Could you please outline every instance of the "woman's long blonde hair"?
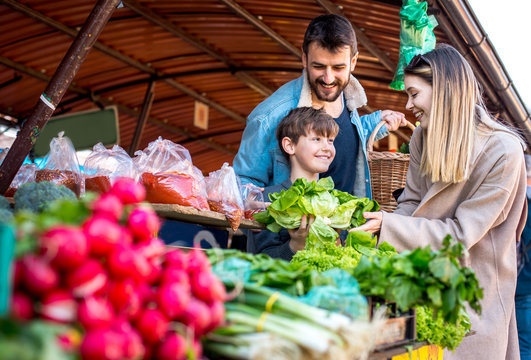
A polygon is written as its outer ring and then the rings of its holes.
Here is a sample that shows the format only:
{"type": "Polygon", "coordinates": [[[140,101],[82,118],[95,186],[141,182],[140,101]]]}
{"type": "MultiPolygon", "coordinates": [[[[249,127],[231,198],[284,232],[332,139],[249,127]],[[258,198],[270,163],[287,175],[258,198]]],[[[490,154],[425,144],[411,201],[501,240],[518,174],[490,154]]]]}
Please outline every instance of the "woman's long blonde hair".
{"type": "Polygon", "coordinates": [[[499,129],[503,127],[488,116],[482,100],[479,85],[469,64],[457,50],[447,44],[441,44],[435,49],[411,61],[404,71],[405,75],[417,75],[432,85],[432,98],[427,130],[425,130],[420,169],[422,174],[429,177],[434,183],[438,181],[456,183],[466,180],[469,176],[476,133],[482,129],[499,129]]]}

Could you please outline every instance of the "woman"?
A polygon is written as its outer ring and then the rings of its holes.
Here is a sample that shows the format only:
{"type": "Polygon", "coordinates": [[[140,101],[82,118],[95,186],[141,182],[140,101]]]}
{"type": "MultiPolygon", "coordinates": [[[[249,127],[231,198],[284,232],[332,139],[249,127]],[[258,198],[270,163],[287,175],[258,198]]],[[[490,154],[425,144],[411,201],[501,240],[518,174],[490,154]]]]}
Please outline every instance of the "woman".
{"type": "Polygon", "coordinates": [[[405,88],[409,99],[405,107],[413,113],[421,125],[414,131],[410,144],[410,161],[405,189],[398,201],[398,206],[394,213],[379,212],[363,214],[369,221],[358,229],[380,233],[380,240],[393,244],[398,251],[431,245],[431,249],[440,249],[445,235],[449,234],[467,248],[469,255],[463,262],[474,269],[484,292],[481,317],[469,309],[474,335],[465,338],[455,353],[446,352],[443,359],[519,359],[514,307],[514,296],[516,284],[516,243],[525,222],[526,208],[526,175],[523,152],[525,145],[516,134],[496,122],[488,115],[482,102],[478,84],[468,63],[455,49],[447,45],[443,45],[428,53],[416,56],[405,69],[405,88]]]}

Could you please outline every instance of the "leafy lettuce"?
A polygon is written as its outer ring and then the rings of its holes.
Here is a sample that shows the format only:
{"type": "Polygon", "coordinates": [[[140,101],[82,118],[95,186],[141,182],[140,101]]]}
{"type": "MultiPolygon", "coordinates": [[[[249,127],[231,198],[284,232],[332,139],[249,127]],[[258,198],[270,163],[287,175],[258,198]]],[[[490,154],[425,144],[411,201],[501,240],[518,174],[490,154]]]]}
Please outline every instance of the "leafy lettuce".
{"type": "Polygon", "coordinates": [[[254,215],[255,220],[267,225],[267,229],[274,232],[279,232],[282,228],[295,229],[300,227],[302,215],[314,215],[315,219],[311,226],[306,243],[306,248],[320,248],[324,244],[335,243],[339,233],[334,229],[344,230],[359,226],[367,221],[363,218],[363,211],[379,211],[379,205],[374,201],[367,198],[359,198],[344,192],[334,189],[334,183],[330,176],[319,180],[310,182],[303,178],[297,179],[288,190],[283,190],[279,193],[270,194],[269,199],[272,203],[265,211],[254,215]]]}

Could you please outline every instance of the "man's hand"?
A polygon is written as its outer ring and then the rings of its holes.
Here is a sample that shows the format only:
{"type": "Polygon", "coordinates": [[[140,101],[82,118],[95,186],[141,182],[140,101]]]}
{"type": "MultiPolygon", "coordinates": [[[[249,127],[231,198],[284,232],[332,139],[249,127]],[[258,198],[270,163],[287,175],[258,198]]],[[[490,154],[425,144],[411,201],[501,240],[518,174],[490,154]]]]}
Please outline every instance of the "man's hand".
{"type": "Polygon", "coordinates": [[[310,226],[315,221],[315,216],[311,215],[309,216],[309,220],[307,215],[303,215],[301,219],[301,223],[299,229],[288,229],[288,232],[291,238],[289,245],[293,252],[296,252],[304,249],[305,245],[305,241],[309,233],[310,226]]]}
{"type": "Polygon", "coordinates": [[[380,212],[364,212],[363,214],[364,218],[368,220],[366,223],[358,227],[354,228],[353,228],[348,232],[360,230],[369,232],[374,234],[380,231],[383,218],[383,214],[382,211],[378,211],[380,212]]]}
{"type": "Polygon", "coordinates": [[[407,125],[407,121],[404,114],[400,112],[389,110],[382,110],[381,112],[381,116],[382,120],[386,122],[386,128],[390,131],[394,131],[398,129],[398,127],[407,125]]]}

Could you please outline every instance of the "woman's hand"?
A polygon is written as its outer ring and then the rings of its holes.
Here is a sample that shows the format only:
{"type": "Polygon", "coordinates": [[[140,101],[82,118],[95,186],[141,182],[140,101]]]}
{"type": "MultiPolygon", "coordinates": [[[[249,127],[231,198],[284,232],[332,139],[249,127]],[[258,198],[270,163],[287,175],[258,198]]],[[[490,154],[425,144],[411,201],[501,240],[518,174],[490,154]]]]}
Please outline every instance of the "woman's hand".
{"type": "Polygon", "coordinates": [[[364,212],[363,215],[366,220],[367,218],[367,222],[359,227],[353,228],[348,232],[360,230],[369,232],[374,234],[380,231],[383,218],[383,213],[384,212],[381,211],[377,212],[364,212]]]}
{"type": "Polygon", "coordinates": [[[308,217],[305,213],[301,219],[301,223],[299,229],[288,229],[288,232],[291,238],[290,243],[290,248],[295,252],[299,251],[304,249],[305,245],[305,241],[309,233],[309,230],[311,225],[315,219],[315,216],[311,215],[308,217]]]}

